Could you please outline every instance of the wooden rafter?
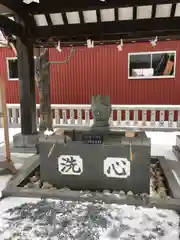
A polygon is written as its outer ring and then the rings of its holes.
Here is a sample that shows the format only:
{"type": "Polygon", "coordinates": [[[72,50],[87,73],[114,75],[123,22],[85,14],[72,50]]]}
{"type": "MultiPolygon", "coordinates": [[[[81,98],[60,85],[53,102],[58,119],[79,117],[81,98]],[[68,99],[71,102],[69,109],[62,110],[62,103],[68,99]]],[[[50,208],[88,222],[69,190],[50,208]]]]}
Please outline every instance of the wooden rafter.
{"type": "Polygon", "coordinates": [[[22,37],[23,35],[23,26],[19,24],[5,16],[1,15],[0,16],[0,27],[6,30],[6,29],[13,34],[17,36],[22,37]]]}
{"type": "Polygon", "coordinates": [[[96,38],[100,35],[107,36],[111,35],[113,40],[113,36],[118,35],[120,40],[120,38],[125,37],[135,35],[139,35],[139,37],[145,37],[146,33],[151,31],[156,37],[156,32],[160,33],[162,30],[162,34],[173,32],[179,32],[180,18],[176,18],[170,19],[160,18],[162,19],[147,19],[132,21],[131,20],[127,21],[122,21],[111,23],[113,22],[102,22],[99,24],[95,23],[81,24],[69,24],[65,27],[64,25],[52,26],[50,27],[44,26],[34,29],[32,37],[41,38],[58,37],[60,38],[78,36],[90,37],[91,36],[96,38]]]}
{"type": "Polygon", "coordinates": [[[104,1],[90,0],[76,0],[78,1],[68,0],[64,1],[54,0],[49,1],[49,0],[42,0],[38,3],[24,4],[22,0],[2,0],[2,4],[6,4],[4,5],[9,6],[11,5],[16,10],[29,12],[34,14],[38,14],[55,13],[62,11],[63,12],[73,11],[86,10],[101,8],[105,9],[119,7],[126,7],[133,6],[131,7],[157,4],[168,4],[170,3],[175,4],[180,2],[177,0],[145,0],[147,1],[139,0],[120,0],[122,1],[116,0],[108,0],[104,1]]]}

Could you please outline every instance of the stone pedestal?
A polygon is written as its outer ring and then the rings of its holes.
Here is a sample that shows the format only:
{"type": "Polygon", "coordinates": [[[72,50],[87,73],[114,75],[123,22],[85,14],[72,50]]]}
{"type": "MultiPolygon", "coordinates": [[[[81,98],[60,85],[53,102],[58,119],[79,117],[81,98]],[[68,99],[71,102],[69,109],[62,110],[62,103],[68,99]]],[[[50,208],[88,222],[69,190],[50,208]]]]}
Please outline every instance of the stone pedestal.
{"type": "Polygon", "coordinates": [[[43,136],[39,138],[40,154],[40,162],[41,180],[49,182],[59,188],[67,187],[76,190],[103,190],[107,189],[112,190],[122,190],[126,192],[131,191],[136,194],[139,193],[145,193],[149,194],[150,182],[150,171],[149,167],[151,146],[150,139],[146,137],[145,132],[138,132],[135,137],[130,138],[126,136],[125,132],[114,132],[110,131],[103,134],[99,132],[89,131],[81,131],[75,130],[73,131],[66,131],[59,136],[54,134],[54,135],[47,137],[43,136]]]}
{"type": "Polygon", "coordinates": [[[13,145],[14,147],[27,148],[36,148],[38,142],[39,136],[38,132],[37,134],[29,135],[24,135],[21,133],[19,133],[13,136],[13,145]]]}

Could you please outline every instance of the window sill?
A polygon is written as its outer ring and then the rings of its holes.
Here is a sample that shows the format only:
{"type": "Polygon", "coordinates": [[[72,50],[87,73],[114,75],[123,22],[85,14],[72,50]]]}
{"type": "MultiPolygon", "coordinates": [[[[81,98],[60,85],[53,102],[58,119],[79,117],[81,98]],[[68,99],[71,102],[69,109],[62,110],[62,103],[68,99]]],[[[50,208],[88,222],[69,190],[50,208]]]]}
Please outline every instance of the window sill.
{"type": "Polygon", "coordinates": [[[8,81],[18,81],[20,79],[16,78],[9,78],[8,81]]]}
{"type": "Polygon", "coordinates": [[[128,77],[129,80],[135,80],[146,79],[144,80],[148,79],[146,80],[153,79],[166,79],[175,78],[175,76],[158,76],[146,77],[142,76],[138,76],[136,77],[128,77]]]}

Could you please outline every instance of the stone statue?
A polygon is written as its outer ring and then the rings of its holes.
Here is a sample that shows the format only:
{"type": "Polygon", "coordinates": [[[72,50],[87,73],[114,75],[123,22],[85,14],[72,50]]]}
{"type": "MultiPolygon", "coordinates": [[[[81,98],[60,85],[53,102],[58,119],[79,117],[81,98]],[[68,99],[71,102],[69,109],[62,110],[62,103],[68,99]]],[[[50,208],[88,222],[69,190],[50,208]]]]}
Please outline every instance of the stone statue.
{"type": "Polygon", "coordinates": [[[109,96],[97,95],[92,97],[92,106],[91,104],[93,118],[93,122],[92,129],[95,129],[108,130],[109,126],[109,120],[111,113],[111,109],[110,98],[109,96]]]}

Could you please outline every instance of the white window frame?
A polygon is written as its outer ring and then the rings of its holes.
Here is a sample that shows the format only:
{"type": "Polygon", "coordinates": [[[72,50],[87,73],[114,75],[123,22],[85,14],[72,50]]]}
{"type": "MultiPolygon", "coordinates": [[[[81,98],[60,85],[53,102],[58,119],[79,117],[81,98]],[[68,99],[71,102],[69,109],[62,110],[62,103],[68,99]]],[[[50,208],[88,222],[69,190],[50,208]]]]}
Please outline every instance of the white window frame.
{"type": "MultiPolygon", "coordinates": [[[[11,81],[17,81],[20,79],[18,78],[10,78],[9,73],[9,60],[17,60],[17,57],[7,57],[6,60],[7,68],[8,80],[11,81]]],[[[34,60],[36,57],[37,56],[34,56],[34,60]]]]}
{"type": "Polygon", "coordinates": [[[172,50],[173,51],[160,51],[144,52],[140,52],[128,53],[128,79],[135,79],[133,80],[142,79],[158,79],[171,78],[175,78],[176,74],[176,51],[172,50]],[[129,76],[130,60],[130,56],[135,55],[146,55],[150,54],[151,56],[151,63],[149,64],[152,64],[152,55],[155,54],[161,54],[164,53],[173,53],[175,54],[174,65],[174,74],[172,75],[155,76],[143,77],[145,76],[136,76],[138,77],[133,76],[129,76]]]}
{"type": "Polygon", "coordinates": [[[17,60],[17,57],[7,57],[6,60],[7,68],[8,80],[13,81],[17,81],[20,79],[18,78],[10,78],[9,69],[9,60],[17,60]]]}

